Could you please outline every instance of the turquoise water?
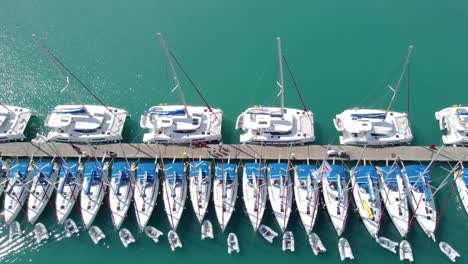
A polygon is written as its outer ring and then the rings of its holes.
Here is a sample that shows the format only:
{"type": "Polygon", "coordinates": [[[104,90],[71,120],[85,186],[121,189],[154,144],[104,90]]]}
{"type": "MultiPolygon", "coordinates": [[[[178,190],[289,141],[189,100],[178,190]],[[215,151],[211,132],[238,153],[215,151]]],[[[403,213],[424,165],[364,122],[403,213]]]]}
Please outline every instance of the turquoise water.
{"type": "MultiPolygon", "coordinates": [[[[282,36],[284,54],[291,65],[308,107],[314,112],[317,144],[337,143],[338,136],[331,122],[334,115],[352,106],[385,108],[391,95],[387,84],[395,85],[409,45],[415,45],[411,69],[411,122],[416,146],[441,142],[434,112],[450,105],[467,102],[468,36],[467,32],[468,2],[459,0],[447,2],[431,1],[292,1],[144,1],[71,1],[7,0],[0,3],[0,101],[34,109],[38,115],[28,129],[29,137],[45,132],[42,123],[53,105],[76,102],[70,91],[59,92],[64,85],[30,36],[34,32],[88,85],[109,105],[125,108],[132,114],[124,130],[125,142],[141,142],[139,117],[144,110],[155,104],[180,102],[176,93],[170,94],[172,86],[166,60],[155,33],[163,32],[167,43],[213,106],[224,110],[223,136],[225,143],[237,143],[239,133],[233,130],[236,116],[245,108],[257,104],[277,104],[275,81],[277,76],[276,36],[282,36]]],[[[329,250],[325,256],[313,257],[296,212],[292,216],[290,227],[296,237],[296,253],[281,253],[279,239],[271,246],[253,233],[239,198],[238,208],[226,231],[239,234],[241,255],[227,256],[225,243],[226,235],[217,232],[215,241],[200,241],[199,226],[189,204],[178,229],[184,248],[171,253],[165,238],[157,246],[140,234],[136,235],[137,243],[126,249],[121,246],[117,233],[112,231],[108,209],[103,207],[96,222],[108,236],[105,245],[94,246],[86,233],[82,231],[78,238],[63,239],[62,227],[55,225],[52,211],[48,208],[41,218],[57,237],[38,247],[31,242],[20,242],[14,252],[3,257],[4,262],[69,263],[114,261],[118,263],[137,260],[146,263],[157,261],[180,263],[193,260],[226,263],[242,261],[246,263],[300,261],[335,263],[339,257],[336,247],[338,239],[324,210],[320,211],[315,229],[329,250]]],[[[349,239],[357,259],[362,263],[393,263],[399,258],[380,248],[369,236],[356,214],[351,214],[344,236],[349,239]]],[[[436,237],[452,244],[463,255],[468,254],[463,238],[468,232],[467,216],[453,194],[436,237]]],[[[414,224],[408,238],[412,244],[417,262],[447,262],[435,243],[426,238],[418,226],[414,224]]],[[[167,233],[169,226],[160,200],[151,224],[167,233]]],[[[286,76],[286,106],[301,107],[290,78],[286,76]]],[[[406,111],[406,77],[394,105],[395,110],[406,111]]],[[[179,72],[189,104],[202,103],[179,72]]],[[[399,238],[387,216],[380,234],[395,239],[399,238]]],[[[11,245],[6,242],[7,229],[2,227],[0,254],[4,254],[11,245]]],[[[132,210],[124,225],[136,234],[135,217],[132,210]]],[[[437,197],[437,209],[441,209],[449,188],[445,187],[437,197]]],[[[265,214],[264,222],[278,230],[270,211],[265,214]]],[[[433,175],[436,185],[446,173],[439,168],[433,175]]],[[[81,101],[93,103],[93,99],[80,89],[81,101]]],[[[207,215],[217,228],[213,207],[207,215]]],[[[33,229],[20,217],[27,233],[33,229]]]]}

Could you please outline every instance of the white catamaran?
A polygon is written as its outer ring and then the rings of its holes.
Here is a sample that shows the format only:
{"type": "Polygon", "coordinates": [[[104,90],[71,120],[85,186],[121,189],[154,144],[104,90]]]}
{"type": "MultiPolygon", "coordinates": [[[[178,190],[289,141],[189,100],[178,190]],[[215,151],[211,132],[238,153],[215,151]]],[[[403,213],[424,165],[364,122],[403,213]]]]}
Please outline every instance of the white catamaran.
{"type": "Polygon", "coordinates": [[[31,188],[27,205],[27,216],[29,223],[34,224],[47,205],[54,190],[59,171],[59,165],[51,161],[43,162],[33,163],[34,168],[33,180],[31,188]]]}
{"type": "MultiPolygon", "coordinates": [[[[148,143],[190,144],[195,141],[203,141],[207,142],[214,141],[220,141],[222,137],[221,133],[222,117],[223,113],[221,109],[212,108],[208,105],[203,97],[202,98],[205,102],[207,106],[187,106],[180,82],[171,57],[172,54],[169,50],[161,34],[157,33],[159,37],[170,67],[175,85],[173,91],[177,89],[183,105],[165,105],[153,106],[142,115],[140,121],[140,126],[150,131],[143,135],[143,142],[148,143]]],[[[195,88],[201,97],[201,94],[195,86],[195,88]]]]}
{"type": "Polygon", "coordinates": [[[235,209],[236,199],[237,201],[238,183],[237,168],[236,164],[226,163],[222,162],[217,164],[215,169],[215,173],[213,191],[213,197],[216,215],[222,231],[224,231],[235,209]]]}
{"type": "Polygon", "coordinates": [[[125,161],[119,161],[113,163],[112,167],[112,171],[110,184],[109,199],[109,206],[110,208],[112,221],[115,229],[119,230],[125,218],[131,203],[133,194],[134,176],[129,163],[125,161]]]}
{"type": "Polygon", "coordinates": [[[246,163],[243,170],[243,197],[246,208],[247,213],[252,224],[254,231],[257,231],[261,223],[266,205],[267,191],[265,165],[261,162],[250,163],[246,163]]]}
{"type": "Polygon", "coordinates": [[[336,231],[338,236],[341,236],[345,228],[346,220],[347,216],[348,202],[349,197],[347,187],[347,180],[346,173],[342,165],[330,165],[331,171],[327,174],[322,177],[322,185],[323,195],[326,207],[332,223],[336,231]]]}
{"type": "Polygon", "coordinates": [[[435,230],[437,217],[435,204],[430,185],[431,179],[427,167],[422,165],[410,165],[404,166],[403,164],[403,173],[405,186],[408,192],[408,197],[409,203],[413,212],[416,216],[416,219],[421,227],[428,237],[432,238],[435,242],[435,230]]]}
{"type": "Polygon", "coordinates": [[[353,197],[360,216],[366,228],[373,238],[377,239],[378,235],[381,215],[381,201],[379,193],[379,181],[375,167],[363,165],[365,166],[356,166],[350,171],[353,187],[353,197]]]}
{"type": "Polygon", "coordinates": [[[293,191],[293,183],[292,183],[289,171],[289,163],[282,163],[278,162],[269,164],[268,169],[268,190],[270,203],[272,207],[274,215],[283,233],[285,231],[288,223],[292,205],[293,191]]]}
{"type": "Polygon", "coordinates": [[[386,110],[372,109],[349,109],[337,115],[333,120],[336,130],[343,133],[340,137],[340,144],[351,145],[385,146],[402,144],[411,142],[413,138],[412,132],[410,127],[407,113],[390,111],[391,107],[399,88],[405,72],[409,64],[410,58],[412,52],[413,46],[410,46],[408,52],[401,74],[395,89],[389,86],[393,93],[392,97],[386,110]]]}
{"type": "Polygon", "coordinates": [[[9,224],[13,221],[21,210],[23,210],[23,206],[28,196],[30,187],[32,182],[32,176],[34,168],[29,161],[16,161],[11,163],[3,161],[3,166],[4,170],[7,174],[8,180],[7,185],[5,189],[4,208],[4,218],[6,223],[9,224]]]}
{"type": "Polygon", "coordinates": [[[92,224],[100,208],[106,193],[108,182],[108,164],[103,162],[95,161],[87,161],[84,166],[84,178],[80,198],[80,202],[81,214],[83,222],[85,228],[89,228],[92,224]]]}
{"type": "Polygon", "coordinates": [[[455,181],[458,191],[460,199],[464,207],[467,214],[468,214],[468,168],[467,168],[462,167],[454,173],[455,181]]]}
{"type": "Polygon", "coordinates": [[[244,132],[240,137],[240,143],[271,144],[281,144],[285,145],[294,144],[301,144],[313,142],[315,139],[313,120],[313,114],[311,111],[288,108],[284,108],[284,89],[283,66],[283,59],[281,47],[281,40],[277,37],[278,51],[278,59],[280,79],[277,83],[280,89],[279,94],[281,101],[281,107],[264,107],[258,106],[250,107],[238,116],[236,123],[236,129],[240,129],[244,132]]]}
{"type": "Polygon", "coordinates": [[[29,120],[32,115],[32,111],[28,109],[20,107],[15,106],[7,105],[0,103],[0,142],[4,142],[22,140],[26,138],[24,134],[27,124],[29,120]]]}
{"type": "Polygon", "coordinates": [[[190,183],[190,197],[195,214],[199,222],[202,223],[207,209],[211,192],[211,166],[209,162],[205,160],[201,160],[199,161],[194,161],[190,163],[190,175],[189,179],[190,183]]]}
{"type": "Polygon", "coordinates": [[[163,197],[165,208],[166,214],[167,214],[172,231],[176,230],[183,212],[187,194],[187,190],[186,169],[184,163],[180,162],[173,162],[171,163],[166,163],[164,166],[165,175],[163,187],[163,197]]]}
{"type": "Polygon", "coordinates": [[[468,107],[464,107],[460,106],[455,106],[446,108],[439,111],[435,113],[435,117],[439,122],[440,130],[446,130],[448,134],[442,136],[443,143],[447,145],[468,145],[468,107]]]}
{"type": "Polygon", "coordinates": [[[377,171],[380,181],[381,190],[380,191],[382,202],[396,228],[402,237],[405,237],[408,231],[409,215],[408,203],[401,170],[396,164],[392,166],[387,166],[377,167],[377,171]]]}
{"type": "Polygon", "coordinates": [[[316,166],[312,165],[296,165],[295,169],[294,178],[294,189],[295,199],[298,211],[302,222],[306,232],[308,235],[312,232],[316,217],[319,205],[319,179],[316,178],[316,166]]]}
{"type": "Polygon", "coordinates": [[[55,202],[55,206],[56,216],[59,224],[62,224],[67,219],[73,208],[78,198],[83,180],[83,171],[84,169],[82,163],[79,161],[64,161],[61,165],[61,169],[59,175],[59,179],[56,198],[55,202]]]}
{"type": "Polygon", "coordinates": [[[133,173],[136,174],[136,182],[134,190],[134,204],[136,216],[138,224],[140,231],[144,230],[151,216],[153,211],[156,204],[158,194],[159,186],[158,169],[155,162],[139,162],[136,168],[132,166],[133,173]]]}

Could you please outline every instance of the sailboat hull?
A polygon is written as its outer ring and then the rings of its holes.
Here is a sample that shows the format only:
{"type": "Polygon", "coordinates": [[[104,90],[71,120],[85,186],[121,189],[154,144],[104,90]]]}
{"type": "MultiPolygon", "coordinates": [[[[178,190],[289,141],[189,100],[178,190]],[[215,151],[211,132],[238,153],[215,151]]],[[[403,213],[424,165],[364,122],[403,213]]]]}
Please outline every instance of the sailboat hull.
{"type": "Polygon", "coordinates": [[[15,220],[17,216],[22,209],[25,203],[29,193],[28,193],[27,189],[29,189],[32,183],[28,183],[31,179],[31,174],[27,174],[30,176],[23,181],[27,184],[23,184],[19,185],[19,183],[14,183],[12,178],[8,184],[13,185],[10,191],[4,192],[6,193],[4,203],[4,218],[6,223],[8,224],[15,220]]]}
{"type": "Polygon", "coordinates": [[[286,186],[275,186],[270,178],[269,183],[268,190],[270,203],[272,207],[273,212],[278,224],[283,232],[285,231],[288,223],[291,211],[293,191],[292,185],[288,179],[286,186]]]}
{"type": "Polygon", "coordinates": [[[156,179],[151,185],[144,186],[139,182],[136,183],[134,197],[134,203],[137,220],[140,230],[143,230],[146,226],[153,212],[156,202],[158,194],[159,186],[159,180],[156,179]]]}
{"type": "Polygon", "coordinates": [[[51,174],[49,179],[50,183],[48,182],[40,182],[37,176],[34,178],[32,187],[31,191],[29,195],[28,204],[27,208],[28,208],[27,214],[29,223],[34,224],[41,214],[47,205],[54,190],[54,187],[50,184],[55,184],[58,174],[57,170],[51,174]]]}
{"type": "Polygon", "coordinates": [[[246,170],[244,166],[243,177],[243,196],[244,202],[248,216],[253,227],[254,231],[257,231],[261,223],[263,216],[266,204],[267,194],[267,187],[264,181],[256,188],[248,181],[252,181],[247,178],[246,170]]]}
{"type": "Polygon", "coordinates": [[[61,178],[59,181],[59,187],[64,183],[65,185],[62,192],[57,192],[55,203],[56,215],[58,223],[61,224],[67,219],[73,208],[76,202],[79,198],[80,190],[79,186],[81,186],[83,180],[82,177],[77,177],[74,182],[75,183],[69,184],[65,184],[64,181],[67,179],[61,178]]]}
{"type": "Polygon", "coordinates": [[[211,191],[211,178],[210,173],[207,177],[202,180],[202,184],[198,184],[198,179],[195,175],[190,178],[190,197],[195,215],[200,223],[202,222],[206,212],[208,205],[210,197],[211,191]]]}
{"type": "Polygon", "coordinates": [[[348,197],[348,193],[343,186],[342,189],[342,194],[340,198],[337,188],[332,189],[330,183],[326,177],[322,181],[322,185],[323,195],[327,210],[333,225],[336,231],[338,236],[341,236],[345,228],[346,219],[347,215],[348,197]]]}
{"type": "Polygon", "coordinates": [[[351,174],[352,182],[353,186],[354,184],[353,193],[353,197],[360,216],[367,230],[373,238],[377,238],[377,236],[379,229],[379,224],[381,215],[381,203],[380,196],[378,190],[374,189],[374,199],[375,200],[371,201],[369,194],[363,193],[360,187],[355,182],[355,178],[351,174]]]}
{"type": "Polygon", "coordinates": [[[80,200],[81,214],[83,223],[87,229],[91,226],[100,208],[104,198],[106,190],[106,186],[102,181],[98,184],[94,184],[90,189],[90,193],[86,194],[85,190],[87,189],[88,184],[92,184],[85,178],[83,185],[83,190],[80,196],[80,200]]]}
{"type": "Polygon", "coordinates": [[[120,185],[119,193],[117,193],[117,185],[116,178],[112,178],[110,187],[109,196],[109,205],[111,212],[112,220],[115,230],[119,230],[125,218],[131,203],[133,194],[132,190],[131,181],[127,182],[124,186],[120,185]]]}
{"type": "Polygon", "coordinates": [[[455,184],[456,184],[460,199],[460,200],[462,203],[466,213],[468,214],[468,189],[467,185],[464,180],[462,173],[464,171],[460,170],[454,174],[455,180],[455,184]]]}
{"type": "Polygon", "coordinates": [[[187,193],[187,184],[185,178],[174,187],[170,181],[166,178],[163,188],[163,197],[165,209],[167,216],[169,220],[169,224],[171,225],[172,230],[176,230],[182,215],[184,209],[187,193]]]}

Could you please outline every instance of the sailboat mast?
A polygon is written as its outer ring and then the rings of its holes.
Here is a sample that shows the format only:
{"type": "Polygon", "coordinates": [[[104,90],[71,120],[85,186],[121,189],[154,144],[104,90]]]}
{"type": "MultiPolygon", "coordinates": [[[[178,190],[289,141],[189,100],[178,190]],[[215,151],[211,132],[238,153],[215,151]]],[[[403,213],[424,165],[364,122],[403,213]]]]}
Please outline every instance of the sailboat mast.
{"type": "Polygon", "coordinates": [[[160,39],[161,44],[163,48],[169,64],[176,86],[174,88],[178,90],[181,100],[184,106],[185,111],[188,117],[190,117],[190,115],[188,111],[186,102],[185,97],[182,91],[181,85],[179,81],[178,76],[174,67],[172,60],[172,58],[170,54],[167,46],[161,33],[157,33],[160,39]]]}
{"type": "Polygon", "coordinates": [[[284,117],[284,80],[283,71],[282,56],[281,41],[280,37],[277,37],[278,55],[278,61],[279,67],[280,79],[278,84],[280,89],[281,103],[281,114],[282,120],[284,117]]]}
{"type": "Polygon", "coordinates": [[[412,54],[413,46],[411,46],[413,45],[409,46],[408,51],[403,68],[396,86],[395,89],[391,89],[393,90],[393,94],[388,106],[386,110],[386,113],[388,113],[392,105],[397,93],[401,83],[403,77],[409,64],[411,55],[412,54]]]}

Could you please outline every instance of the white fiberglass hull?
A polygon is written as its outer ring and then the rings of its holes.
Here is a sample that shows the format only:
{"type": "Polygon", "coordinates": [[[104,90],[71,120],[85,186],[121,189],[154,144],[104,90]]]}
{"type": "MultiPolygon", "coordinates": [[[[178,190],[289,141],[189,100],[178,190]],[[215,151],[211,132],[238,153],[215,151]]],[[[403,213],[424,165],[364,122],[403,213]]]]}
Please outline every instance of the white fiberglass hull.
{"type": "MultiPolygon", "coordinates": [[[[11,191],[5,191],[4,210],[4,214],[5,223],[9,224],[10,223],[15,220],[20,211],[22,210],[28,196],[31,185],[31,173],[28,173],[28,176],[24,179],[25,184],[16,183],[11,189],[11,191]]],[[[14,183],[14,179],[10,179],[8,183],[11,187],[14,183]]]]}
{"type": "Polygon", "coordinates": [[[70,184],[65,184],[66,178],[61,178],[58,185],[60,190],[60,186],[64,184],[63,191],[59,191],[57,191],[55,203],[56,216],[59,224],[62,224],[67,219],[79,197],[80,191],[80,187],[82,183],[83,179],[82,177],[77,177],[74,183],[70,184]]]}
{"type": "Polygon", "coordinates": [[[57,169],[51,176],[49,180],[51,182],[43,185],[38,181],[37,177],[34,177],[32,188],[30,191],[27,207],[27,216],[29,223],[34,224],[41,214],[47,205],[54,190],[54,186],[49,183],[55,184],[58,174],[57,169]]]}
{"type": "Polygon", "coordinates": [[[158,194],[159,186],[159,180],[155,179],[152,184],[148,184],[144,186],[138,180],[135,186],[134,197],[133,197],[136,216],[139,228],[142,232],[146,226],[151,216],[155,206],[158,194]]]}
{"type": "Polygon", "coordinates": [[[87,190],[89,182],[88,183],[88,178],[85,178],[83,184],[83,189],[80,196],[80,200],[81,214],[83,223],[87,229],[91,226],[100,208],[104,198],[107,187],[102,181],[98,184],[94,184],[90,189],[90,193],[86,194],[85,190],[87,190]]]}
{"type": "Polygon", "coordinates": [[[402,237],[405,237],[408,231],[409,217],[409,213],[408,204],[407,200],[406,193],[403,187],[403,183],[401,178],[397,176],[398,182],[398,186],[401,190],[390,190],[383,180],[381,176],[379,176],[381,185],[380,193],[382,198],[382,203],[384,204],[387,211],[394,225],[402,237]]]}
{"type": "Polygon", "coordinates": [[[114,177],[111,180],[109,195],[109,205],[111,212],[112,221],[115,229],[119,230],[126,216],[128,210],[130,206],[132,199],[132,195],[133,195],[131,183],[130,181],[124,185],[120,185],[119,193],[117,193],[117,183],[118,179],[114,177]]]}
{"type": "Polygon", "coordinates": [[[198,179],[196,176],[190,177],[190,198],[192,203],[193,209],[197,218],[200,223],[202,222],[206,212],[208,205],[211,192],[211,176],[210,172],[207,177],[203,179],[201,184],[198,183],[198,179]]]}
{"type": "Polygon", "coordinates": [[[458,172],[456,172],[454,176],[455,178],[455,184],[456,184],[460,199],[464,207],[466,213],[468,214],[468,189],[460,172],[459,170],[458,172]]]}
{"type": "Polygon", "coordinates": [[[360,187],[355,183],[355,178],[356,177],[352,176],[352,184],[355,185],[353,189],[353,197],[360,216],[367,230],[373,238],[377,238],[378,236],[380,217],[381,219],[381,201],[380,196],[378,190],[374,189],[374,201],[370,201],[370,196],[360,191],[360,187]]]}
{"type": "Polygon", "coordinates": [[[238,181],[238,177],[236,176],[233,181],[229,185],[225,185],[222,180],[214,180],[213,193],[214,204],[217,218],[220,225],[222,231],[224,231],[234,211],[237,197],[238,181]]]}
{"type": "Polygon", "coordinates": [[[30,119],[32,115],[32,111],[29,109],[14,106],[6,105],[6,108],[0,105],[0,142],[19,141],[26,139],[26,137],[24,134],[27,124],[30,119]]]}
{"type": "Polygon", "coordinates": [[[278,224],[283,232],[285,231],[288,223],[291,211],[293,191],[292,183],[288,179],[288,184],[285,186],[277,186],[273,185],[270,178],[268,186],[268,190],[270,203],[272,207],[273,212],[278,224]]]}
{"type": "Polygon", "coordinates": [[[187,183],[185,178],[180,182],[175,185],[171,184],[168,178],[164,179],[163,192],[163,197],[165,209],[170,224],[173,231],[176,230],[182,215],[184,209],[187,193],[187,183]]]}
{"type": "Polygon", "coordinates": [[[468,107],[456,106],[452,107],[449,107],[435,113],[435,117],[439,122],[440,130],[446,130],[447,134],[442,136],[442,140],[445,145],[468,145],[468,137],[467,133],[468,129],[468,107]]]}
{"type": "Polygon", "coordinates": [[[243,196],[245,207],[251,223],[253,227],[254,231],[257,231],[261,223],[263,216],[266,204],[267,194],[267,186],[263,183],[256,188],[248,183],[245,166],[244,168],[243,175],[243,196]]]}
{"type": "Polygon", "coordinates": [[[341,236],[345,228],[347,213],[348,202],[349,196],[348,198],[348,193],[344,186],[342,189],[342,194],[340,198],[339,194],[337,189],[332,189],[327,178],[328,177],[323,177],[322,181],[322,185],[323,195],[327,210],[333,225],[336,231],[338,236],[341,236]]]}

